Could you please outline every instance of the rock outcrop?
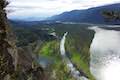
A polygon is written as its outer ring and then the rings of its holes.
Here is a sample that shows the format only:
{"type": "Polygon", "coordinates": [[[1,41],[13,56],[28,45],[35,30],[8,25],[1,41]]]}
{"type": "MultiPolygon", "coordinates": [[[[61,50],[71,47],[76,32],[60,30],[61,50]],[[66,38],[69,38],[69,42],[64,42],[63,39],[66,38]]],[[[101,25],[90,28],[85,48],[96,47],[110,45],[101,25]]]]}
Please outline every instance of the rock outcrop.
{"type": "Polygon", "coordinates": [[[12,46],[14,45],[10,44],[12,43],[7,40],[9,40],[8,37],[9,32],[8,34],[9,31],[7,23],[7,19],[6,14],[4,8],[7,4],[8,3],[3,0],[1,0],[0,3],[0,80],[2,80],[7,74],[11,74],[10,75],[14,72],[15,67],[14,69],[15,65],[14,67],[14,60],[12,59],[15,59],[11,56],[14,54],[14,50],[12,46]]]}
{"type": "Polygon", "coordinates": [[[37,63],[37,62],[34,56],[33,55],[32,51],[29,51],[29,48],[25,49],[27,48],[17,48],[16,45],[16,39],[14,35],[14,34],[10,28],[10,26],[8,22],[4,8],[6,7],[8,3],[4,0],[0,0],[0,80],[29,80],[27,79],[32,80],[46,80],[45,77],[43,68],[38,64],[37,63]]]}

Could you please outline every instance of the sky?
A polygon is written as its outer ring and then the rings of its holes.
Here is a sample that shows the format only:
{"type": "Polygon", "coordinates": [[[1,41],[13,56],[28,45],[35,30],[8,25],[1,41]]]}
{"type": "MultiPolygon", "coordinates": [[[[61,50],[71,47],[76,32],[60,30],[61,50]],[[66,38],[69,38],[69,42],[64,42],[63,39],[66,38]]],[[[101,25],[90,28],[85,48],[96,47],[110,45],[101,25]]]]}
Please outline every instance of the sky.
{"type": "Polygon", "coordinates": [[[28,19],[33,18],[41,18],[41,19],[54,15],[59,14],[66,11],[69,11],[77,9],[87,9],[93,7],[104,5],[109,4],[116,3],[120,2],[120,0],[8,0],[10,3],[6,9],[7,10],[9,11],[8,16],[8,18],[15,18],[13,19],[19,18],[17,19],[30,18],[28,19]]]}

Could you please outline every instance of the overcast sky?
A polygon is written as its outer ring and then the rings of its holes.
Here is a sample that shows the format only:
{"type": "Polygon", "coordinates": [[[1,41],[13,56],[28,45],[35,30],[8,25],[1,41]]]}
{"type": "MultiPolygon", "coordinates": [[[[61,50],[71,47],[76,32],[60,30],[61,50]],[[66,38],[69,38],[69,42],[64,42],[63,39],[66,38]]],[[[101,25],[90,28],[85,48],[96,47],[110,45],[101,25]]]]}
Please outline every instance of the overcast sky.
{"type": "Polygon", "coordinates": [[[14,11],[8,14],[9,19],[10,18],[20,18],[27,17],[25,18],[36,17],[46,17],[57,14],[61,13],[65,11],[68,11],[76,9],[85,9],[89,8],[103,5],[107,4],[118,3],[120,2],[120,0],[8,0],[10,3],[7,8],[9,10],[14,11]]]}

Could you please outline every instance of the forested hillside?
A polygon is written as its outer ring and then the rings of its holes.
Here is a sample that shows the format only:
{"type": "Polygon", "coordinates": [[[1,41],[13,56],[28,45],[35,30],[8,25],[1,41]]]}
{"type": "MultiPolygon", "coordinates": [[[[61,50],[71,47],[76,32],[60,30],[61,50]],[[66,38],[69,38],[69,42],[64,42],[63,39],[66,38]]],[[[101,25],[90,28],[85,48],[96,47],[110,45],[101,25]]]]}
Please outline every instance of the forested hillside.
{"type": "Polygon", "coordinates": [[[90,57],[89,48],[91,41],[93,37],[93,32],[87,29],[87,28],[91,26],[92,25],[86,24],[68,24],[56,23],[54,24],[37,24],[36,26],[28,27],[19,27],[13,26],[14,33],[15,32],[18,36],[17,35],[18,42],[18,46],[27,46],[24,44],[20,44],[22,43],[26,43],[33,47],[34,49],[35,54],[39,55],[40,63],[46,69],[50,72],[52,79],[57,80],[75,80],[70,76],[70,72],[68,72],[66,67],[65,63],[62,62],[62,58],[61,58],[59,46],[60,46],[60,41],[62,37],[65,32],[68,32],[68,34],[65,46],[66,46],[67,54],[71,60],[78,69],[83,72],[88,76],[89,76],[90,80],[94,80],[91,74],[90,75],[89,67],[89,63],[90,57]],[[54,74],[54,78],[53,76],[54,74]],[[33,41],[30,41],[31,40],[33,41]],[[38,47],[35,47],[36,46],[38,47]],[[60,74],[62,75],[59,75],[60,74]]]}

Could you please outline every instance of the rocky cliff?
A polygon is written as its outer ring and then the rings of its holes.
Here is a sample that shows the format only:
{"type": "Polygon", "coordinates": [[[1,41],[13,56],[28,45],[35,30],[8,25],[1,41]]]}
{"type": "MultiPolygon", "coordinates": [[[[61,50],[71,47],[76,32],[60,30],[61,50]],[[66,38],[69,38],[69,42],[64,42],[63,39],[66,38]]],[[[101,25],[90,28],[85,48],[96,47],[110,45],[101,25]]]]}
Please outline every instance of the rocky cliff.
{"type": "Polygon", "coordinates": [[[45,77],[43,68],[38,64],[34,56],[33,55],[32,51],[30,51],[30,49],[28,47],[24,48],[17,48],[16,45],[16,39],[14,35],[14,34],[10,28],[10,26],[8,22],[4,8],[6,7],[8,3],[4,0],[0,0],[0,80],[29,80],[27,79],[32,80],[46,80],[45,77]]]}

